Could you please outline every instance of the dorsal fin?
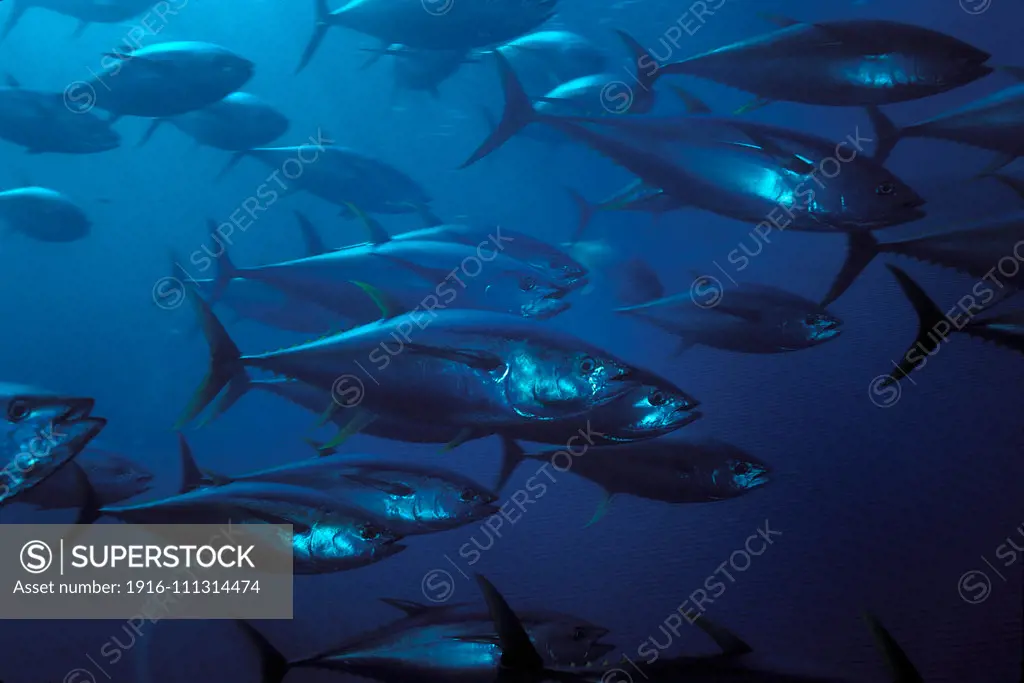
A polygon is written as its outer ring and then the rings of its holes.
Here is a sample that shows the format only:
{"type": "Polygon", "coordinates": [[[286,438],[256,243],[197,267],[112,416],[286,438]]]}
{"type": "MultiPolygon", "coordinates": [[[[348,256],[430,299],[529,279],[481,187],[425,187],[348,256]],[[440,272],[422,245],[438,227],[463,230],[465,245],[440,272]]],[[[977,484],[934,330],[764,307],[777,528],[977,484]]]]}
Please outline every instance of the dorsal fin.
{"type": "Polygon", "coordinates": [[[343,202],[346,206],[364,226],[368,234],[370,243],[375,244],[381,244],[391,241],[390,235],[380,222],[367,214],[350,202],[343,202]]]}
{"type": "Polygon", "coordinates": [[[321,237],[307,216],[298,210],[294,210],[294,214],[298,223],[304,242],[307,257],[312,257],[327,253],[329,250],[326,246],[321,237]]]}
{"type": "Polygon", "coordinates": [[[923,679],[907,655],[896,641],[873,615],[865,614],[865,618],[880,650],[881,650],[892,674],[892,683],[923,683],[923,679]]]}
{"type": "Polygon", "coordinates": [[[426,605],[412,601],[392,598],[378,598],[381,602],[400,610],[408,616],[413,617],[418,616],[433,610],[440,609],[436,606],[426,605]]]}
{"type": "Polygon", "coordinates": [[[182,472],[182,479],[179,493],[187,493],[201,487],[203,482],[204,477],[193,456],[190,446],[182,433],[178,431],[179,454],[182,472]]]}

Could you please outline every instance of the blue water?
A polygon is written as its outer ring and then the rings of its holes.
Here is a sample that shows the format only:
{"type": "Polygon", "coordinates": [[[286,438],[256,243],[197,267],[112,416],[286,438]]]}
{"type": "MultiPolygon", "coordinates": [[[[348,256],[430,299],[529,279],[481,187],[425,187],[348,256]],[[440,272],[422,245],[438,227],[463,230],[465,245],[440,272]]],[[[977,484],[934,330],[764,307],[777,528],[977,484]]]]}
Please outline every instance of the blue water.
{"type": "MultiPolygon", "coordinates": [[[[613,302],[587,299],[554,323],[659,372],[702,400],[705,417],[679,435],[727,439],[775,466],[776,481],[744,498],[709,505],[671,506],[622,497],[599,524],[583,529],[602,496],[595,486],[566,473],[471,566],[458,552],[472,538],[487,541],[478,524],[415,540],[401,556],[357,571],[295,580],[295,619],[256,624],[285,654],[302,655],[398,617],[378,596],[424,601],[423,580],[435,568],[452,577],[451,601],[479,600],[471,573],[484,572],[516,607],[569,611],[613,629],[608,639],[632,656],[674,610],[765,523],[782,535],[708,607],[710,616],[743,636],[765,659],[865,681],[885,680],[883,664],[859,615],[869,609],[896,635],[928,681],[1016,681],[1021,659],[1021,557],[998,578],[985,564],[1024,521],[1021,404],[1024,370],[1014,353],[958,336],[883,410],[869,401],[868,383],[889,368],[914,337],[917,321],[882,264],[897,261],[940,302],[953,301],[973,285],[971,278],[897,258],[880,258],[832,309],[848,323],[839,340],[801,353],[750,357],[699,347],[673,359],[673,338],[606,312],[613,302]],[[977,605],[962,599],[957,582],[972,569],[990,573],[991,594],[977,605]]],[[[54,246],[6,234],[0,254],[6,321],[0,377],[97,398],[97,412],[110,420],[101,440],[158,472],[161,492],[173,491],[179,479],[173,423],[205,370],[207,351],[187,306],[169,312],[153,305],[153,285],[167,273],[167,248],[188,254],[204,245],[206,218],[226,220],[267,176],[267,168],[247,159],[220,183],[213,180],[228,154],[199,147],[168,126],[141,150],[134,146],[148,122],[128,117],[117,124],[123,147],[97,156],[30,155],[3,142],[0,181],[6,188],[29,181],[62,190],[80,202],[95,223],[87,240],[54,246]]],[[[192,0],[146,40],[202,40],[224,45],[256,62],[256,75],[245,89],[272,102],[293,121],[282,144],[299,144],[322,129],[331,139],[399,166],[432,192],[435,212],[449,220],[494,221],[554,242],[568,239],[576,221],[566,184],[597,200],[629,177],[577,145],[550,152],[531,140],[517,140],[471,169],[454,171],[486,133],[477,105],[498,109],[500,96],[491,64],[470,65],[441,87],[441,96],[393,91],[387,65],[358,69],[374,39],[335,28],[307,70],[292,74],[312,24],[312,2],[192,0]]],[[[150,626],[120,662],[105,661],[99,650],[115,636],[126,642],[121,622],[9,622],[0,627],[0,678],[8,683],[56,681],[82,668],[95,680],[138,681],[144,668],[154,681],[257,680],[255,655],[229,622],[167,622],[150,626]]],[[[1024,65],[1024,4],[997,0],[982,14],[969,14],[954,0],[906,0],[901,3],[732,0],[681,44],[681,57],[770,29],[755,10],[806,19],[879,18],[923,24],[991,51],[994,64],[1024,65]]],[[[695,272],[709,274],[748,236],[749,226],[692,210],[669,215],[656,227],[643,215],[600,215],[590,236],[646,258],[673,292],[689,285],[695,272]]],[[[307,457],[312,416],[271,396],[253,394],[213,425],[187,433],[201,465],[238,473],[307,457]]],[[[120,47],[131,25],[94,25],[73,42],[74,20],[36,8],[0,46],[0,66],[27,87],[58,91],[97,70],[101,53],[120,47]]],[[[889,167],[931,199],[929,225],[1019,207],[1024,201],[1000,186],[966,181],[992,154],[937,141],[907,140],[898,146],[889,167]]],[[[231,256],[237,264],[265,263],[304,255],[291,210],[306,211],[333,246],[364,239],[360,227],[317,198],[301,194],[281,201],[233,241],[231,256]]],[[[776,237],[736,280],[776,284],[814,298],[824,293],[843,258],[843,238],[790,232],[776,237]]],[[[623,28],[652,45],[687,7],[667,1],[564,0],[554,26],[579,31],[628,63],[611,28],[623,28]]],[[[492,485],[500,457],[496,438],[474,442],[442,456],[435,449],[356,436],[345,450],[445,465],[492,485]]],[[[838,139],[868,122],[861,111],[779,103],[750,114],[757,119],[838,139]]],[[[1010,85],[997,74],[951,93],[886,108],[898,123],[934,115],[1010,85]]],[[[232,328],[243,350],[260,351],[296,339],[244,322],[232,328]]],[[[749,95],[695,80],[691,90],[725,113],[749,100],[749,95]]],[[[684,631],[672,652],[709,651],[701,636],[684,631]]],[[[381,218],[395,232],[420,226],[415,216],[381,218]]],[[[288,681],[339,679],[337,675],[296,672],[288,681]]],[[[524,464],[505,491],[514,491],[535,470],[524,464]]],[[[4,520],[64,519],[4,510],[4,520]]]]}

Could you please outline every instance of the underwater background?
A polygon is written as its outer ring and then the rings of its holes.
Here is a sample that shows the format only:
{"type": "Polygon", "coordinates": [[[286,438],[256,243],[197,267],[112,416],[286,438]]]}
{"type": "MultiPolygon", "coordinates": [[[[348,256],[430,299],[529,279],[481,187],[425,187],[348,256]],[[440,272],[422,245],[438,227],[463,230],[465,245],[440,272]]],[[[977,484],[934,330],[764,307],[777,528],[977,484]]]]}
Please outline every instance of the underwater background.
{"type": "MultiPolygon", "coordinates": [[[[445,571],[448,601],[480,601],[472,573],[485,573],[516,607],[570,611],[613,630],[607,640],[632,654],[694,590],[765,524],[782,535],[710,605],[708,615],[751,642],[760,656],[862,681],[884,680],[884,665],[860,616],[867,609],[880,616],[929,681],[1015,682],[1021,665],[1023,553],[998,578],[985,563],[1008,538],[1024,539],[1024,368],[1012,352],[965,337],[955,338],[885,406],[875,405],[868,387],[914,339],[917,318],[882,264],[897,261],[941,303],[958,299],[976,280],[897,257],[879,258],[832,309],[847,323],[835,342],[796,354],[740,355],[698,346],[675,358],[673,337],[611,313],[599,294],[582,298],[554,323],[622,357],[650,367],[701,399],[704,417],[677,436],[711,436],[737,444],[774,467],[772,484],[738,499],[703,505],[666,505],[620,496],[602,521],[584,529],[602,495],[595,485],[565,473],[520,519],[492,539],[477,524],[419,539],[394,560],[335,575],[295,577],[295,620],[256,623],[284,653],[304,654],[399,617],[380,597],[425,601],[425,576],[445,571]],[[962,576],[977,569],[988,573],[992,587],[979,602],[963,598],[962,576]],[[472,567],[458,549],[472,539],[488,548],[472,567]]],[[[0,142],[2,187],[35,183],[61,190],[80,202],[94,223],[88,240],[48,245],[8,233],[0,250],[0,280],[6,293],[1,378],[93,397],[109,424],[97,441],[154,469],[160,491],[173,492],[180,478],[174,422],[206,368],[207,349],[188,305],[166,309],[154,302],[154,284],[169,271],[168,248],[187,254],[209,244],[205,220],[226,220],[268,175],[253,159],[215,182],[229,154],[197,146],[170,126],[136,149],[149,122],[131,116],[116,123],[124,144],[101,155],[32,155],[0,142]]],[[[338,143],[393,163],[429,189],[435,213],[451,221],[495,222],[555,243],[570,239],[578,217],[565,186],[596,200],[623,186],[630,176],[578,144],[552,150],[522,138],[470,169],[454,170],[488,133],[478,107],[499,111],[501,95],[492,63],[466,65],[441,87],[440,96],[394,90],[387,63],[359,69],[374,38],[334,29],[308,69],[292,74],[313,22],[312,2],[268,0],[191,0],[145,41],[196,40],[221,44],[256,62],[256,74],[244,89],[273,103],[292,120],[282,144],[299,144],[321,131],[338,143]]],[[[229,622],[162,621],[134,640],[116,621],[10,621],[0,625],[0,678],[7,683],[114,681],[258,680],[256,654],[229,622]],[[123,660],[111,665],[98,654],[112,636],[128,646],[123,660]]],[[[804,19],[877,18],[920,24],[991,51],[994,64],[1024,65],[1024,3],[996,0],[975,14],[954,0],[905,0],[899,3],[730,0],[679,46],[680,57],[769,30],[758,11],[804,19]]],[[[695,273],[716,275],[728,252],[751,242],[750,226],[695,210],[676,212],[653,224],[647,215],[602,213],[587,234],[647,260],[673,292],[689,286],[695,273]]],[[[970,179],[991,153],[939,141],[914,139],[901,143],[888,165],[929,199],[927,220],[892,230],[897,235],[1024,206],[1024,200],[996,182],[970,179]]],[[[302,437],[316,434],[310,414],[275,397],[254,391],[226,416],[186,435],[201,465],[233,474],[310,456],[302,437]]],[[[73,41],[74,20],[33,8],[0,46],[0,68],[28,87],[58,91],[97,70],[101,54],[120,48],[131,25],[93,25],[73,41]]],[[[231,259],[241,266],[304,256],[292,210],[306,212],[331,247],[365,240],[361,226],[310,194],[284,197],[232,240],[231,259]]],[[[736,280],[774,284],[814,298],[823,294],[843,260],[843,236],[792,232],[774,235],[736,280]]],[[[562,0],[558,17],[545,26],[578,31],[631,65],[612,29],[623,29],[652,46],[687,9],[687,3],[658,0],[562,0]]],[[[356,435],[343,451],[443,465],[492,486],[500,459],[496,437],[469,443],[451,452],[356,435]]],[[[776,103],[749,116],[837,141],[858,129],[873,136],[863,110],[776,103]]],[[[919,120],[969,102],[1012,82],[999,73],[948,93],[885,108],[897,122],[919,120]]],[[[243,351],[276,348],[303,338],[243,322],[231,328],[243,351]]],[[[686,85],[714,108],[731,112],[750,95],[693,79],[686,85]]],[[[7,507],[1,521],[67,521],[71,513],[38,513],[7,507]]],[[[671,652],[707,651],[699,633],[683,632],[671,652]]],[[[415,215],[380,217],[392,233],[421,226],[415,215]]],[[[341,680],[340,673],[292,672],[287,680],[341,680]]],[[[514,474],[506,495],[534,473],[532,461],[514,474]]],[[[658,110],[677,111],[674,101],[662,97],[658,110]]]]}

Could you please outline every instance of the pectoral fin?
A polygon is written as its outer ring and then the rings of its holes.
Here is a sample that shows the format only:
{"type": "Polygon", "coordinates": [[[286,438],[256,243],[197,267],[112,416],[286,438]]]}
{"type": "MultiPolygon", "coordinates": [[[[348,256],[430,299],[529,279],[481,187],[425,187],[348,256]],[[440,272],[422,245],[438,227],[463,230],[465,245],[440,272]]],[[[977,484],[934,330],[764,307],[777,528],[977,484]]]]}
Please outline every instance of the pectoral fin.
{"type": "Polygon", "coordinates": [[[692,622],[714,641],[722,650],[724,655],[735,656],[747,654],[754,650],[751,646],[729,630],[713,622],[702,613],[699,618],[692,622]]]}
{"type": "Polygon", "coordinates": [[[415,494],[415,490],[408,486],[400,483],[387,481],[368,476],[356,474],[346,474],[340,477],[354,483],[382,491],[390,495],[402,497],[409,497],[415,494]]]}
{"type": "Polygon", "coordinates": [[[416,353],[427,355],[462,364],[474,369],[491,372],[505,365],[504,360],[494,354],[483,351],[467,350],[460,350],[452,348],[430,346],[419,344],[406,344],[406,350],[416,353]]]}
{"type": "Polygon", "coordinates": [[[319,450],[324,451],[330,450],[345,442],[350,437],[360,432],[375,421],[377,416],[369,411],[360,410],[334,437],[320,446],[319,450]]]}
{"type": "Polygon", "coordinates": [[[610,508],[614,495],[613,493],[606,491],[602,500],[599,504],[592,518],[584,527],[585,528],[589,527],[601,520],[607,513],[610,508]]]}
{"type": "Polygon", "coordinates": [[[440,453],[446,453],[451,451],[476,437],[476,430],[471,427],[465,427],[450,441],[441,449],[440,453]]]}
{"type": "Polygon", "coordinates": [[[736,115],[741,115],[764,107],[774,102],[775,101],[767,98],[759,97],[736,109],[733,113],[736,115]]]}

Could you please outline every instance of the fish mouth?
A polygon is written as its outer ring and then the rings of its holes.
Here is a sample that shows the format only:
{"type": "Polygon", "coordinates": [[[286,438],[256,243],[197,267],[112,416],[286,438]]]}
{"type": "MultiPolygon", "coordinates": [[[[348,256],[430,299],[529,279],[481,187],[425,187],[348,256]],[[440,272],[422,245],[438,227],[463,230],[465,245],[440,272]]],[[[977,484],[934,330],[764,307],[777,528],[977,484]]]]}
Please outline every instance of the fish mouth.
{"type": "Polygon", "coordinates": [[[100,433],[107,423],[107,419],[90,416],[95,404],[95,399],[83,397],[49,396],[21,396],[13,398],[10,405],[21,402],[29,412],[42,409],[51,409],[58,413],[50,421],[50,434],[42,436],[53,443],[52,448],[66,449],[68,453],[64,460],[69,460],[79,453],[86,445],[100,433]],[[55,441],[59,436],[63,440],[55,441]]]}
{"type": "Polygon", "coordinates": [[[539,299],[522,308],[524,317],[533,318],[540,320],[548,319],[565,311],[571,307],[571,303],[561,300],[567,292],[567,290],[558,290],[539,299]]]}
{"type": "Polygon", "coordinates": [[[478,506],[475,510],[475,517],[479,518],[490,517],[500,512],[500,506],[493,503],[489,503],[478,506]]]}
{"type": "Polygon", "coordinates": [[[95,403],[94,399],[88,398],[60,398],[56,399],[52,399],[52,405],[58,405],[63,404],[67,407],[66,411],[59,416],[53,421],[57,424],[63,424],[87,418],[90,416],[95,403]]]}
{"type": "Polygon", "coordinates": [[[682,414],[682,418],[672,424],[677,428],[681,428],[693,423],[703,417],[703,413],[686,407],[680,407],[675,410],[673,414],[682,414]]]}
{"type": "Polygon", "coordinates": [[[593,643],[588,650],[588,656],[593,660],[599,659],[603,657],[616,649],[617,646],[613,644],[603,643],[593,643]]]}

